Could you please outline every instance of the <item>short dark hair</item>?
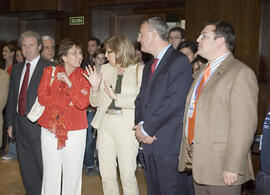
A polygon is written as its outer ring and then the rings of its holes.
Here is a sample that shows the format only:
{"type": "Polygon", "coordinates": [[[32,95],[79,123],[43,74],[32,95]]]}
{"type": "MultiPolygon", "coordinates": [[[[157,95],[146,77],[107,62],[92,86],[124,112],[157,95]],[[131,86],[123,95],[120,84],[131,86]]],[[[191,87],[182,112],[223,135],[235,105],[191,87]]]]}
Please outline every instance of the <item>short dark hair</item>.
{"type": "Polygon", "coordinates": [[[219,37],[224,37],[227,48],[228,48],[232,53],[234,48],[235,42],[235,32],[233,26],[229,23],[225,21],[210,21],[206,23],[205,26],[212,25],[216,26],[215,27],[214,34],[215,32],[215,39],[219,37]]]}
{"type": "Polygon", "coordinates": [[[92,37],[87,41],[95,41],[98,47],[99,46],[101,45],[101,41],[97,38],[96,37],[92,37]]]}
{"type": "Polygon", "coordinates": [[[64,39],[60,42],[58,50],[58,58],[59,64],[63,66],[64,64],[64,62],[62,58],[64,56],[66,56],[69,50],[70,49],[74,46],[78,48],[82,48],[80,43],[77,41],[76,41],[69,39],[64,39]]]}
{"type": "Polygon", "coordinates": [[[92,58],[96,58],[99,54],[104,54],[105,56],[105,50],[103,49],[97,49],[93,55],[92,58]]]}
{"type": "Polygon", "coordinates": [[[172,32],[180,32],[181,36],[181,39],[185,39],[186,35],[186,33],[184,29],[180,27],[174,27],[170,29],[169,34],[172,32]]]}
{"type": "Polygon", "coordinates": [[[193,41],[184,41],[182,42],[178,45],[177,50],[181,50],[183,48],[190,48],[190,49],[194,54],[196,53],[198,49],[198,45],[197,42],[193,41]]]}

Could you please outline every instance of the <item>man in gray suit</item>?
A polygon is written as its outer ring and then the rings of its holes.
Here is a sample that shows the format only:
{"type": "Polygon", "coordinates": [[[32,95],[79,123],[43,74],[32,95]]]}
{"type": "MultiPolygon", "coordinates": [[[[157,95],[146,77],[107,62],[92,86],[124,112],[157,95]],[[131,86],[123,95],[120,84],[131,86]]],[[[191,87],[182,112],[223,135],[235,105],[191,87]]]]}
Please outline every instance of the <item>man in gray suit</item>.
{"type": "Polygon", "coordinates": [[[182,143],[180,151],[180,157],[179,170],[182,171],[192,169],[194,181],[195,195],[241,195],[241,185],[247,181],[254,178],[252,165],[250,148],[257,125],[257,113],[258,87],[256,77],[254,73],[248,66],[236,59],[232,54],[235,39],[233,26],[226,22],[209,22],[203,29],[198,39],[198,54],[208,60],[208,63],[199,76],[194,80],[187,97],[183,123],[183,131],[182,143]]]}
{"type": "Polygon", "coordinates": [[[18,41],[19,46],[22,48],[22,52],[26,60],[13,66],[10,81],[10,85],[7,106],[7,115],[8,133],[11,138],[16,134],[17,151],[19,164],[24,186],[27,195],[37,195],[41,193],[42,175],[42,160],[41,151],[40,132],[41,130],[37,123],[31,123],[26,116],[33,105],[37,96],[37,91],[44,67],[47,66],[52,65],[52,63],[39,57],[42,44],[40,36],[37,32],[27,31],[22,33],[18,41]]]}

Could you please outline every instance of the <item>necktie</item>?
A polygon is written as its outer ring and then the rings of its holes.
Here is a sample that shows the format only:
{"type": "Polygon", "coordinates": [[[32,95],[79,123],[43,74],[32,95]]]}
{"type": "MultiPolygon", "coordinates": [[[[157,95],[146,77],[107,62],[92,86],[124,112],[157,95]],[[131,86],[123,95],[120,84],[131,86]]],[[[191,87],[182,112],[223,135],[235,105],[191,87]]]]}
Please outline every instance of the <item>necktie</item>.
{"type": "Polygon", "coordinates": [[[154,58],[153,64],[151,65],[151,69],[150,76],[151,78],[154,73],[157,65],[157,63],[159,59],[158,58],[154,58]]]}
{"type": "Polygon", "coordinates": [[[203,76],[195,92],[194,108],[192,117],[190,118],[188,118],[188,140],[190,144],[191,144],[194,138],[194,128],[195,122],[196,108],[196,104],[197,100],[205,85],[210,75],[210,64],[208,64],[206,68],[203,76]]]}
{"type": "Polygon", "coordinates": [[[29,78],[30,66],[32,64],[28,63],[25,65],[27,66],[26,70],[22,84],[19,97],[18,111],[20,115],[24,115],[26,110],[26,97],[28,85],[29,78]]]}

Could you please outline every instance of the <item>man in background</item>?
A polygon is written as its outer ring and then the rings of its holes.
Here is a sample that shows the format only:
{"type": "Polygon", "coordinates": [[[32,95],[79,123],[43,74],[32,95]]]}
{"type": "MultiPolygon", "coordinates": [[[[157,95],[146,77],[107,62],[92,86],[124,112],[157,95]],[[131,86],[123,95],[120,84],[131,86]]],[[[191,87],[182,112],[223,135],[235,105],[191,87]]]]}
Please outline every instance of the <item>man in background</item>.
{"type": "Polygon", "coordinates": [[[85,66],[92,65],[94,65],[93,58],[94,52],[95,54],[96,50],[100,48],[101,43],[99,39],[95,37],[91,37],[88,41],[88,50],[89,58],[83,60],[82,64],[82,68],[85,68],[85,66]]]}
{"type": "Polygon", "coordinates": [[[49,36],[46,35],[41,37],[42,41],[42,46],[43,44],[42,49],[41,56],[45,59],[50,61],[53,62],[55,61],[54,56],[55,58],[55,42],[53,38],[49,36]]]}
{"type": "Polygon", "coordinates": [[[186,34],[184,29],[180,27],[174,27],[170,29],[169,34],[169,41],[176,50],[178,46],[182,41],[185,41],[185,34],[186,34]]]}

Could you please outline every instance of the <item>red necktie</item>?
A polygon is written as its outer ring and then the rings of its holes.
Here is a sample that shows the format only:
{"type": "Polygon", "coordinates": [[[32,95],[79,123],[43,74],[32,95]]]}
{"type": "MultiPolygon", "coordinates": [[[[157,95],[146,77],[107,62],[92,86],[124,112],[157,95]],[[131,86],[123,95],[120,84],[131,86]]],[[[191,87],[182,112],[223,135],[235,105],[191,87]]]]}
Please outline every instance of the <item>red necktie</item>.
{"type": "Polygon", "coordinates": [[[28,63],[25,65],[27,66],[23,81],[21,87],[19,98],[18,111],[20,115],[24,115],[26,110],[26,97],[28,85],[29,78],[30,66],[32,64],[28,63]]]}
{"type": "Polygon", "coordinates": [[[196,90],[195,95],[194,108],[192,118],[188,118],[188,140],[190,144],[191,144],[194,138],[194,130],[195,122],[196,108],[196,104],[197,100],[203,89],[210,75],[210,64],[208,64],[206,68],[203,76],[196,90]]]}
{"type": "Polygon", "coordinates": [[[154,58],[153,64],[151,65],[151,69],[150,76],[151,78],[154,73],[157,65],[157,63],[159,59],[158,58],[154,58]]]}

